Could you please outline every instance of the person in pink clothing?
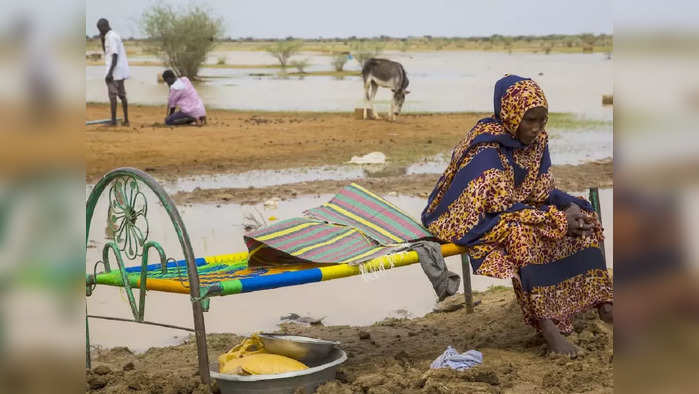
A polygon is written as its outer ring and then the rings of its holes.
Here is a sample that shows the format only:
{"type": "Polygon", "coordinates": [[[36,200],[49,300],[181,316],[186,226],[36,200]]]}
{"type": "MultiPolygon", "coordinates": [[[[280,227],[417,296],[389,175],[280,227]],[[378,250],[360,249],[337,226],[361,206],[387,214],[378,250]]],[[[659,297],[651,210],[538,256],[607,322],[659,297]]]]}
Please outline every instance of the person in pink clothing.
{"type": "Polygon", "coordinates": [[[194,123],[199,126],[206,123],[206,112],[202,101],[195,89],[187,77],[183,77],[177,78],[172,70],[167,70],[162,74],[163,80],[169,85],[169,95],[165,123],[168,125],[182,125],[194,123]],[[178,111],[175,110],[179,107],[178,111]]]}

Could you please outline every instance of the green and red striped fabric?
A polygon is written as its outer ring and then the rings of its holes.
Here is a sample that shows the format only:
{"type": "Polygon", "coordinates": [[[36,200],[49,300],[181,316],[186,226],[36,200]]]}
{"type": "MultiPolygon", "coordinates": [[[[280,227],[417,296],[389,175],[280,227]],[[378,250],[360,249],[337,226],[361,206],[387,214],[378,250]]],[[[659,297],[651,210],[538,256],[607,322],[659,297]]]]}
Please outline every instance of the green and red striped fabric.
{"type": "Polygon", "coordinates": [[[358,185],[352,184],[346,187],[329,202],[320,207],[306,211],[307,218],[292,218],[252,232],[245,236],[246,244],[250,252],[250,265],[265,265],[275,263],[296,263],[300,261],[318,263],[343,263],[356,264],[397,251],[398,245],[432,236],[429,232],[409,216],[387,201],[358,185]]]}
{"type": "Polygon", "coordinates": [[[319,207],[308,210],[305,214],[316,219],[338,224],[349,226],[356,228],[382,245],[402,243],[433,236],[426,229],[394,205],[368,190],[353,183],[347,186],[330,201],[319,207]]]}

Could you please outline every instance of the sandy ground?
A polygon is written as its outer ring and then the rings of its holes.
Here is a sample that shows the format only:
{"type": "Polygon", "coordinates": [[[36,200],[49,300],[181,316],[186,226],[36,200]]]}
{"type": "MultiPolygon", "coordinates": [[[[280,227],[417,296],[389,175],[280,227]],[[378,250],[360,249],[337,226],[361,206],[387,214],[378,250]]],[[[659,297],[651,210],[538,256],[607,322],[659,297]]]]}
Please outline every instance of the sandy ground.
{"type": "MultiPolygon", "coordinates": [[[[86,165],[88,182],[94,181],[110,170],[122,166],[129,166],[142,169],[164,178],[186,175],[237,172],[253,169],[278,169],[294,167],[329,165],[346,163],[352,155],[361,155],[374,151],[384,151],[394,164],[408,164],[428,156],[450,150],[461,135],[471,127],[482,115],[466,113],[460,114],[405,115],[395,122],[358,120],[349,113],[324,113],[302,112],[297,113],[243,112],[223,110],[210,110],[207,115],[208,125],[200,128],[193,126],[170,127],[164,125],[165,106],[130,106],[130,127],[86,126],[86,165]]],[[[102,104],[87,104],[86,119],[104,119],[109,117],[109,107],[102,104]]]]}
{"type": "MultiPolygon", "coordinates": [[[[284,113],[211,110],[208,115],[208,125],[200,128],[192,126],[168,127],[162,124],[166,108],[151,106],[130,106],[131,127],[86,126],[87,143],[86,156],[87,182],[94,182],[102,175],[112,169],[124,166],[140,168],[162,179],[170,179],[186,175],[211,174],[300,167],[343,164],[352,156],[377,151],[385,152],[389,158],[389,166],[374,177],[363,179],[361,183],[380,193],[397,192],[403,194],[423,196],[430,192],[438,178],[437,174],[405,175],[405,166],[436,154],[450,151],[454,144],[483,114],[466,113],[405,115],[395,122],[358,120],[348,113],[284,113]]],[[[176,202],[230,201],[244,203],[253,203],[275,196],[285,199],[299,195],[338,190],[350,180],[305,182],[265,188],[223,189],[204,189],[175,195],[176,202]]],[[[606,187],[612,185],[613,162],[606,161],[574,165],[555,166],[553,170],[560,188],[573,191],[580,191],[592,186],[606,187]]],[[[108,116],[108,106],[100,104],[87,104],[86,119],[102,119],[108,116]]]]}
{"type": "MultiPolygon", "coordinates": [[[[366,327],[337,326],[331,327],[316,326],[306,327],[293,324],[282,324],[280,332],[338,341],[348,354],[348,359],[337,372],[336,380],[318,388],[318,393],[393,393],[397,392],[448,393],[481,392],[486,393],[510,392],[525,393],[612,392],[614,387],[612,363],[613,355],[613,328],[598,319],[594,311],[589,311],[578,318],[569,340],[583,351],[576,359],[546,353],[546,346],[533,329],[522,322],[521,311],[510,288],[494,288],[473,296],[482,303],[476,306],[475,313],[467,316],[463,308],[448,313],[431,313],[421,318],[409,319],[388,319],[366,327]],[[430,370],[429,364],[450,345],[461,352],[475,348],[484,354],[484,363],[467,371],[430,370]]],[[[131,391],[172,393],[179,392],[208,392],[209,388],[200,384],[197,374],[196,349],[191,338],[186,344],[164,348],[152,348],[140,355],[135,355],[125,348],[96,351],[93,357],[93,368],[87,375],[87,390],[112,393],[131,391]]],[[[208,337],[210,361],[226,351],[243,339],[234,335],[215,334],[208,337]]]]}

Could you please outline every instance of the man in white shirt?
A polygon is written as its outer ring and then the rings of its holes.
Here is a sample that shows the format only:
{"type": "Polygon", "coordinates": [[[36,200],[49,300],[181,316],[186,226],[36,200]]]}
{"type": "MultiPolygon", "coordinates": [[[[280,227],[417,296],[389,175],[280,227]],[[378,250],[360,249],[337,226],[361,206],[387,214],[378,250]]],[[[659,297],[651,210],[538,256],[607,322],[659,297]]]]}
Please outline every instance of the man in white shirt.
{"type": "Polygon", "coordinates": [[[111,126],[116,126],[116,117],[117,95],[122,103],[124,116],[123,125],[128,126],[129,124],[126,93],[125,91],[124,82],[129,76],[129,69],[125,50],[120,36],[112,30],[107,19],[102,18],[97,21],[97,27],[100,32],[100,36],[105,56],[106,71],[105,81],[107,86],[111,109],[111,126]]]}

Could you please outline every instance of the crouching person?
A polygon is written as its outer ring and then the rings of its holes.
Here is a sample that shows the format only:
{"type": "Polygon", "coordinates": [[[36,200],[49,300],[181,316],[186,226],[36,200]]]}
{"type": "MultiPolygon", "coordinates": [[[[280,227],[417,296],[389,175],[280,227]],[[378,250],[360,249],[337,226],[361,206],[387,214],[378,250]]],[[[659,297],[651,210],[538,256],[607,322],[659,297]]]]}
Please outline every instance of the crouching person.
{"type": "Polygon", "coordinates": [[[168,125],[184,125],[194,123],[198,126],[206,123],[206,112],[202,101],[195,89],[187,77],[183,77],[177,78],[172,70],[165,70],[162,75],[163,79],[169,86],[169,95],[165,123],[168,125]],[[179,107],[178,111],[175,110],[179,107]]]}

